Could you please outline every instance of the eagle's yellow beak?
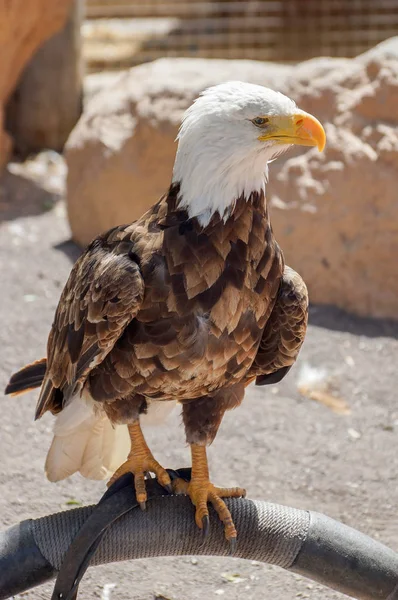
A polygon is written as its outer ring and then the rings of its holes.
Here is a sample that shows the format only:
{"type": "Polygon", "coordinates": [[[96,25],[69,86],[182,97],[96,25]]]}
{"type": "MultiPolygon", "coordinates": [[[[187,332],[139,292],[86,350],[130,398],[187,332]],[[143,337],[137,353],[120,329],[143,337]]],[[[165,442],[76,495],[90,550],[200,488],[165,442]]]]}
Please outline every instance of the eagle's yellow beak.
{"type": "Polygon", "coordinates": [[[263,134],[257,138],[261,141],[265,141],[272,140],[278,143],[285,144],[293,144],[307,146],[316,146],[320,152],[324,149],[326,141],[326,135],[324,129],[319,121],[313,116],[303,111],[300,111],[292,116],[276,116],[268,117],[268,124],[263,134]]]}

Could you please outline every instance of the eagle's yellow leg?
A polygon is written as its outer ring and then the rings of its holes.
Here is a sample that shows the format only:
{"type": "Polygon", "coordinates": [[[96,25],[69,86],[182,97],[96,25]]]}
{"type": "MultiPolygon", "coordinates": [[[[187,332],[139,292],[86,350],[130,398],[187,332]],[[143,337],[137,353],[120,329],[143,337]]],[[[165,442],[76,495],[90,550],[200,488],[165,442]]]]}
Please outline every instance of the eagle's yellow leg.
{"type": "Polygon", "coordinates": [[[222,498],[229,497],[245,497],[246,491],[241,488],[223,488],[217,487],[210,482],[206,450],[205,445],[191,444],[192,468],[191,481],[187,482],[179,479],[174,482],[174,491],[179,494],[187,494],[196,508],[195,521],[198,526],[206,536],[209,525],[208,501],[212,504],[224,526],[225,537],[230,542],[233,548],[237,534],[230,512],[222,498]]]}
{"type": "Polygon", "coordinates": [[[137,501],[140,505],[144,510],[147,497],[145,482],[145,472],[151,472],[155,474],[160,484],[165,487],[171,489],[171,482],[170,477],[167,472],[156,460],[153,456],[146,442],[141,429],[139,421],[138,420],[128,426],[128,429],[131,441],[131,450],[125,463],[122,464],[113,475],[108,483],[108,487],[126,473],[131,472],[134,476],[135,488],[137,501]]]}

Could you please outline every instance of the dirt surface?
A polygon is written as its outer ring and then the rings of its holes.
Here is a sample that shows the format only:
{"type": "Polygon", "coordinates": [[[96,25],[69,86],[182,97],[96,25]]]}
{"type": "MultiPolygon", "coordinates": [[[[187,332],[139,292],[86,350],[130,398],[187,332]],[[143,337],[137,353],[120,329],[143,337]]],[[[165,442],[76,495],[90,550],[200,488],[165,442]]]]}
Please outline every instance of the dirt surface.
{"type": "MultiPolygon", "coordinates": [[[[215,481],[226,486],[246,486],[250,497],[319,511],[362,530],[398,551],[398,520],[396,509],[398,502],[398,415],[397,390],[398,324],[354,318],[332,308],[312,307],[308,336],[298,364],[284,382],[268,389],[251,387],[242,406],[225,417],[216,441],[209,452],[211,469],[215,481]],[[341,414],[299,394],[298,379],[305,380],[314,370],[323,381],[324,389],[349,407],[341,414]]],[[[62,202],[56,202],[57,196],[20,175],[8,175],[0,183],[0,250],[1,280],[0,309],[0,388],[4,388],[10,374],[27,362],[44,356],[47,337],[60,292],[79,250],[70,241],[62,202]]],[[[91,569],[83,581],[81,597],[86,599],[121,600],[151,600],[164,597],[171,600],[195,600],[201,598],[284,600],[300,598],[331,600],[344,597],[310,581],[275,568],[234,559],[186,558],[144,560],[91,569]],[[235,583],[229,581],[228,574],[240,574],[235,583]]],[[[36,517],[67,508],[70,500],[85,503],[97,502],[104,489],[104,483],[86,481],[78,475],[56,485],[46,481],[43,471],[44,459],[51,439],[52,417],[47,415],[37,423],[32,422],[37,392],[16,398],[0,397],[1,422],[0,437],[0,526],[4,528],[29,517],[36,517]]],[[[167,467],[188,466],[189,458],[178,414],[174,414],[166,426],[148,431],[147,437],[156,457],[167,467]]],[[[26,599],[48,599],[52,587],[48,584],[20,596],[26,599]]]]}

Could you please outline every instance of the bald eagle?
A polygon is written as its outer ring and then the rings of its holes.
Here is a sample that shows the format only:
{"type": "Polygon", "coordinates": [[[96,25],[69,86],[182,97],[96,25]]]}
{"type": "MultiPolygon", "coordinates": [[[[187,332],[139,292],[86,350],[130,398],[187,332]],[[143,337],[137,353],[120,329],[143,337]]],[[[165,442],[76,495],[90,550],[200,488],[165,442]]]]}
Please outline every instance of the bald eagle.
{"type": "Polygon", "coordinates": [[[318,120],[296,107],[290,98],[264,87],[240,82],[228,82],[206,89],[185,113],[178,135],[178,146],[171,185],[162,198],[136,222],[114,228],[95,239],[77,261],[62,292],[48,340],[47,358],[27,366],[12,377],[6,391],[13,394],[41,386],[35,418],[50,410],[56,417],[53,440],[46,461],[46,477],[55,482],[79,471],[86,478],[115,480],[128,471],[134,474],[137,501],[144,507],[146,499],[145,472],[153,472],[163,486],[170,487],[170,475],[154,458],[141,432],[140,417],[157,413],[159,408],[180,402],[187,441],[192,453],[192,477],[190,482],[176,481],[174,491],[187,493],[196,508],[197,527],[208,530],[208,502],[213,505],[224,525],[226,539],[233,545],[238,534],[223,498],[244,495],[244,489],[221,489],[210,482],[206,448],[214,440],[225,411],[237,407],[243,399],[246,386],[253,381],[260,385],[279,382],[291,368],[303,343],[307,325],[308,295],[302,278],[284,263],[283,255],[272,233],[265,193],[269,162],[293,145],[316,146],[321,151],[325,144],[325,132],[318,120]]]}

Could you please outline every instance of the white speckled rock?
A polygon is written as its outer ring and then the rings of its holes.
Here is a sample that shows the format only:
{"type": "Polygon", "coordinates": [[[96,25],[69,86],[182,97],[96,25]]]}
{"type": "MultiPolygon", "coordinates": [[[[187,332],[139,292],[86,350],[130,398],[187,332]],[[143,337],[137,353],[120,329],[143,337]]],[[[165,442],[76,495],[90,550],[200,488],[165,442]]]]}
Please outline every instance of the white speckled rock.
{"type": "Polygon", "coordinates": [[[398,317],[398,268],[395,263],[398,252],[398,201],[396,178],[398,163],[398,40],[393,38],[355,59],[318,58],[293,66],[241,61],[182,59],[164,59],[134,68],[127,72],[111,87],[94,96],[67,143],[68,183],[68,211],[74,237],[81,244],[87,244],[93,236],[114,225],[134,220],[164,192],[170,180],[175,151],[175,137],[182,113],[202,89],[218,82],[237,79],[258,83],[280,90],[295,99],[300,107],[313,113],[325,123],[328,139],[326,150],[320,155],[314,148],[307,152],[298,149],[272,164],[268,193],[274,230],[290,265],[299,271],[307,282],[313,302],[330,303],[362,315],[398,317]]]}

